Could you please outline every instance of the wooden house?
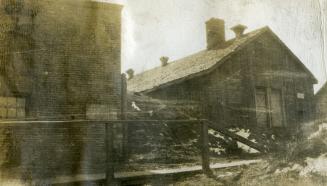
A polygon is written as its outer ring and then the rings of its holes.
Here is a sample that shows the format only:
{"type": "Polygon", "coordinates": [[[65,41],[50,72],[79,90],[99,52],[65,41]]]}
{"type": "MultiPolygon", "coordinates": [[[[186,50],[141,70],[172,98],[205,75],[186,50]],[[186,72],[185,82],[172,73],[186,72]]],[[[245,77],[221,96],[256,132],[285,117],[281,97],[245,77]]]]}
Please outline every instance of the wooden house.
{"type": "Polygon", "coordinates": [[[297,129],[301,123],[312,119],[314,106],[313,101],[314,94],[313,85],[318,82],[309,70],[273,32],[270,28],[264,27],[248,33],[244,32],[246,27],[242,25],[237,25],[231,29],[235,32],[235,39],[225,40],[225,25],[223,20],[213,18],[206,22],[207,40],[207,49],[173,62],[167,62],[167,58],[161,58],[162,66],[134,75],[129,70],[128,90],[133,92],[142,93],[157,99],[170,100],[184,100],[197,101],[202,107],[202,111],[208,119],[215,121],[220,125],[233,126],[244,126],[268,129],[297,129]]]}

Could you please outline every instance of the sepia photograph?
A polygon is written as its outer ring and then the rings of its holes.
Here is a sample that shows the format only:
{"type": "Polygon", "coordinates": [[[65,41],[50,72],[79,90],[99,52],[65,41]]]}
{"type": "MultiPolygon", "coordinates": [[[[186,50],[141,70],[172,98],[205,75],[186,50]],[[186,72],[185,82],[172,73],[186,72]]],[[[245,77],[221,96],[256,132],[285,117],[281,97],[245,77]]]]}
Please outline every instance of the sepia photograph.
{"type": "Polygon", "coordinates": [[[0,0],[0,186],[323,186],[327,184],[327,0],[102,0],[0,0]]]}

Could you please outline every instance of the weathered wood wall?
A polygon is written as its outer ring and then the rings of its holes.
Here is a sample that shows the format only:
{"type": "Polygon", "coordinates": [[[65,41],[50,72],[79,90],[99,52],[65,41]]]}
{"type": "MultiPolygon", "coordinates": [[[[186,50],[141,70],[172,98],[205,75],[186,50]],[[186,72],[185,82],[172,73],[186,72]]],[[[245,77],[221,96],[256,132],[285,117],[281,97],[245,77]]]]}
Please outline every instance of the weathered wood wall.
{"type": "Polygon", "coordinates": [[[183,99],[195,101],[199,101],[202,105],[203,112],[207,114],[207,117],[218,122],[222,125],[234,126],[259,127],[256,124],[256,106],[255,93],[257,88],[275,89],[281,92],[284,122],[284,126],[290,129],[297,129],[301,124],[312,120],[314,111],[313,95],[313,88],[314,80],[310,76],[298,63],[296,58],[290,54],[287,50],[277,39],[266,33],[239,51],[234,54],[225,62],[215,70],[206,75],[204,75],[149,93],[150,96],[161,99],[183,99]],[[298,93],[304,94],[304,99],[298,99],[298,93]]]}

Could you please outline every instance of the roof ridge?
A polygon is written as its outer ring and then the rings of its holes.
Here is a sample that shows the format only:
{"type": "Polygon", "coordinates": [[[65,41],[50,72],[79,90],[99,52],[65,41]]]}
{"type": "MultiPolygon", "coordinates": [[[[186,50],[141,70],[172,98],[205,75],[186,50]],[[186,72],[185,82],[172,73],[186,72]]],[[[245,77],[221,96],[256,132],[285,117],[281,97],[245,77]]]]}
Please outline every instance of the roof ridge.
{"type": "Polygon", "coordinates": [[[241,37],[236,39],[236,38],[231,39],[225,42],[230,42],[225,48],[221,49],[205,50],[207,49],[202,50],[182,58],[173,61],[167,64],[169,65],[163,67],[159,66],[145,71],[136,75],[131,79],[127,81],[128,85],[128,90],[135,92],[144,92],[153,90],[172,83],[178,81],[182,81],[191,78],[200,73],[204,73],[209,72],[209,70],[224,62],[227,57],[237,51],[243,46],[266,31],[271,29],[266,26],[254,30],[245,34],[241,37]]]}
{"type": "MultiPolygon", "coordinates": [[[[186,56],[172,61],[168,63],[166,67],[169,65],[180,62],[180,60],[184,59],[189,58],[203,52],[208,51],[215,51],[224,50],[230,46],[230,45],[224,48],[209,50],[206,49],[200,50],[194,53],[190,54],[186,56]]],[[[252,32],[245,33],[243,37],[245,37],[252,33],[253,34],[254,32],[265,31],[267,29],[271,30],[270,29],[268,26],[265,26],[260,28],[250,31],[252,32]]],[[[163,68],[162,66],[155,66],[154,68],[148,69],[144,71],[134,75],[134,77],[139,76],[137,75],[142,75],[142,74],[156,69],[163,68]]],[[[237,38],[232,38],[228,40],[225,42],[230,42],[235,40],[237,38]]]]}

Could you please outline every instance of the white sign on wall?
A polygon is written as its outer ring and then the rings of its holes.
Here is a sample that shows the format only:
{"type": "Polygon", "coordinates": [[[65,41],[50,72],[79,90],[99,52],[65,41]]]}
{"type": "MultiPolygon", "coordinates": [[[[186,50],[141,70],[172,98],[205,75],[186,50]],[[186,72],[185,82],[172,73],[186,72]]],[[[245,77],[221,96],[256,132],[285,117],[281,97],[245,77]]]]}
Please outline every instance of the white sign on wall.
{"type": "Polygon", "coordinates": [[[297,98],[300,99],[304,99],[305,98],[305,94],[303,93],[297,93],[297,98]]]}

